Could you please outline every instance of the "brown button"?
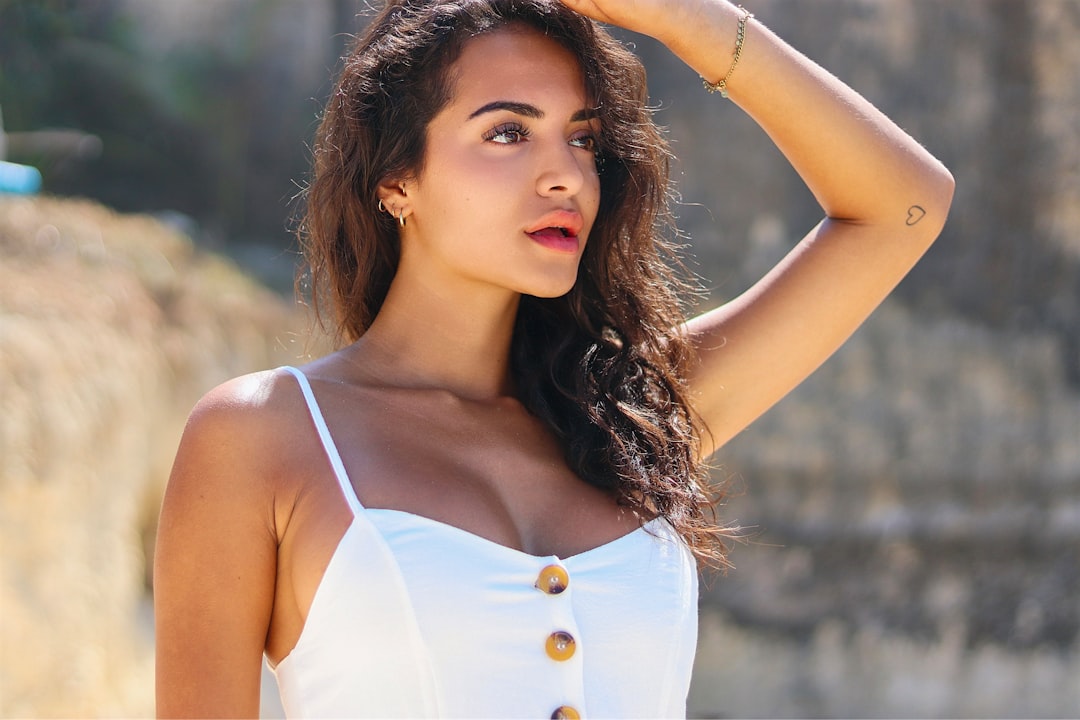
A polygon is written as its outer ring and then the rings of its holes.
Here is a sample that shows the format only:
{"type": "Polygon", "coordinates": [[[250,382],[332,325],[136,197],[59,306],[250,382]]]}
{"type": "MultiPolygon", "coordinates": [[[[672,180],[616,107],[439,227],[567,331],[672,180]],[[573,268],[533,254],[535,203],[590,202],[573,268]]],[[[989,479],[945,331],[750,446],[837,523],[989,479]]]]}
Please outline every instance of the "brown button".
{"type": "Polygon", "coordinates": [[[551,720],[580,720],[580,713],[572,707],[568,706],[561,706],[554,711],[551,715],[551,720]]]}
{"type": "Polygon", "coordinates": [[[569,581],[569,576],[566,570],[562,567],[558,565],[549,565],[542,569],[536,582],[535,587],[550,595],[554,595],[562,593],[567,588],[569,581]]]}
{"type": "Polygon", "coordinates": [[[547,638],[546,645],[546,651],[550,658],[557,661],[565,661],[569,659],[574,655],[576,649],[574,637],[565,631],[556,631],[547,638]]]}

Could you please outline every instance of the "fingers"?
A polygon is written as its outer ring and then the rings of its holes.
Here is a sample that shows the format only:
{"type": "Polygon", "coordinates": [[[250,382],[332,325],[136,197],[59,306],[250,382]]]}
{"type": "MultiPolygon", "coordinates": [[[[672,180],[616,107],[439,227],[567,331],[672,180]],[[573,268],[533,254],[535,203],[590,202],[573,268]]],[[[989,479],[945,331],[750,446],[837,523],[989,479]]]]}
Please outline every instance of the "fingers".
{"type": "Polygon", "coordinates": [[[565,6],[585,16],[597,21],[612,24],[619,24],[593,0],[560,0],[565,6]]]}

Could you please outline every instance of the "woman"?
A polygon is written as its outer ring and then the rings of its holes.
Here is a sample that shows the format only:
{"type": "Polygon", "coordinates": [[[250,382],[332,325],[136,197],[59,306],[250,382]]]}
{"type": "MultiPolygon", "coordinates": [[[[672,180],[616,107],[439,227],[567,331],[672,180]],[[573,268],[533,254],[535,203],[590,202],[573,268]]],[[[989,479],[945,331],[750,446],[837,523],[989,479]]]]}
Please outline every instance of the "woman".
{"type": "Polygon", "coordinates": [[[163,508],[156,563],[158,710],[163,716],[256,715],[262,655],[276,669],[286,711],[294,715],[547,717],[683,715],[696,637],[696,559],[722,566],[724,530],[710,523],[704,460],[823,363],[897,283],[939,234],[951,199],[952,177],[936,160],[858,95],[778,39],[741,8],[720,0],[398,0],[376,18],[350,55],[320,129],[302,236],[318,303],[331,314],[342,349],[306,366],[241,377],[210,392],[195,408],[180,447],[163,508]],[[774,270],[735,301],[684,323],[656,221],[665,219],[666,149],[647,112],[642,68],[594,20],[654,36],[762,125],[812,189],[827,215],[774,270]]]}

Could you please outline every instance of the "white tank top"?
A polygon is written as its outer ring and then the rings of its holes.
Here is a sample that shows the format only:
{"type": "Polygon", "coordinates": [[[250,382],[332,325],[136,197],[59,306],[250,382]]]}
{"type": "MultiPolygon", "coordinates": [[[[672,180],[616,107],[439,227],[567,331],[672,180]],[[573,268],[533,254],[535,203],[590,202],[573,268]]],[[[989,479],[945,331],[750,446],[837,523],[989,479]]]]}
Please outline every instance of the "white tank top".
{"type": "Polygon", "coordinates": [[[358,500],[306,377],[295,368],[284,368],[298,379],[315,425],[353,518],[331,559],[315,595],[298,643],[274,669],[284,709],[288,717],[436,718],[684,717],[697,636],[697,572],[688,548],[665,520],[657,519],[618,539],[568,558],[534,556],[437,521],[402,511],[364,508],[358,500]]]}

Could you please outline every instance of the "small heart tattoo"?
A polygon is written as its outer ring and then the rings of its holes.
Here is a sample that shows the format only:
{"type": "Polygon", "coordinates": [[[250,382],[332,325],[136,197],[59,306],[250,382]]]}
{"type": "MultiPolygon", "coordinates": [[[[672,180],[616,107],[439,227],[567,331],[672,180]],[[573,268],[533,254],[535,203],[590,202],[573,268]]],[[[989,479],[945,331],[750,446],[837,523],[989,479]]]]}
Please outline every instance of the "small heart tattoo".
{"type": "Polygon", "coordinates": [[[911,226],[915,225],[925,217],[926,211],[921,206],[916,205],[909,207],[906,225],[911,226]]]}

